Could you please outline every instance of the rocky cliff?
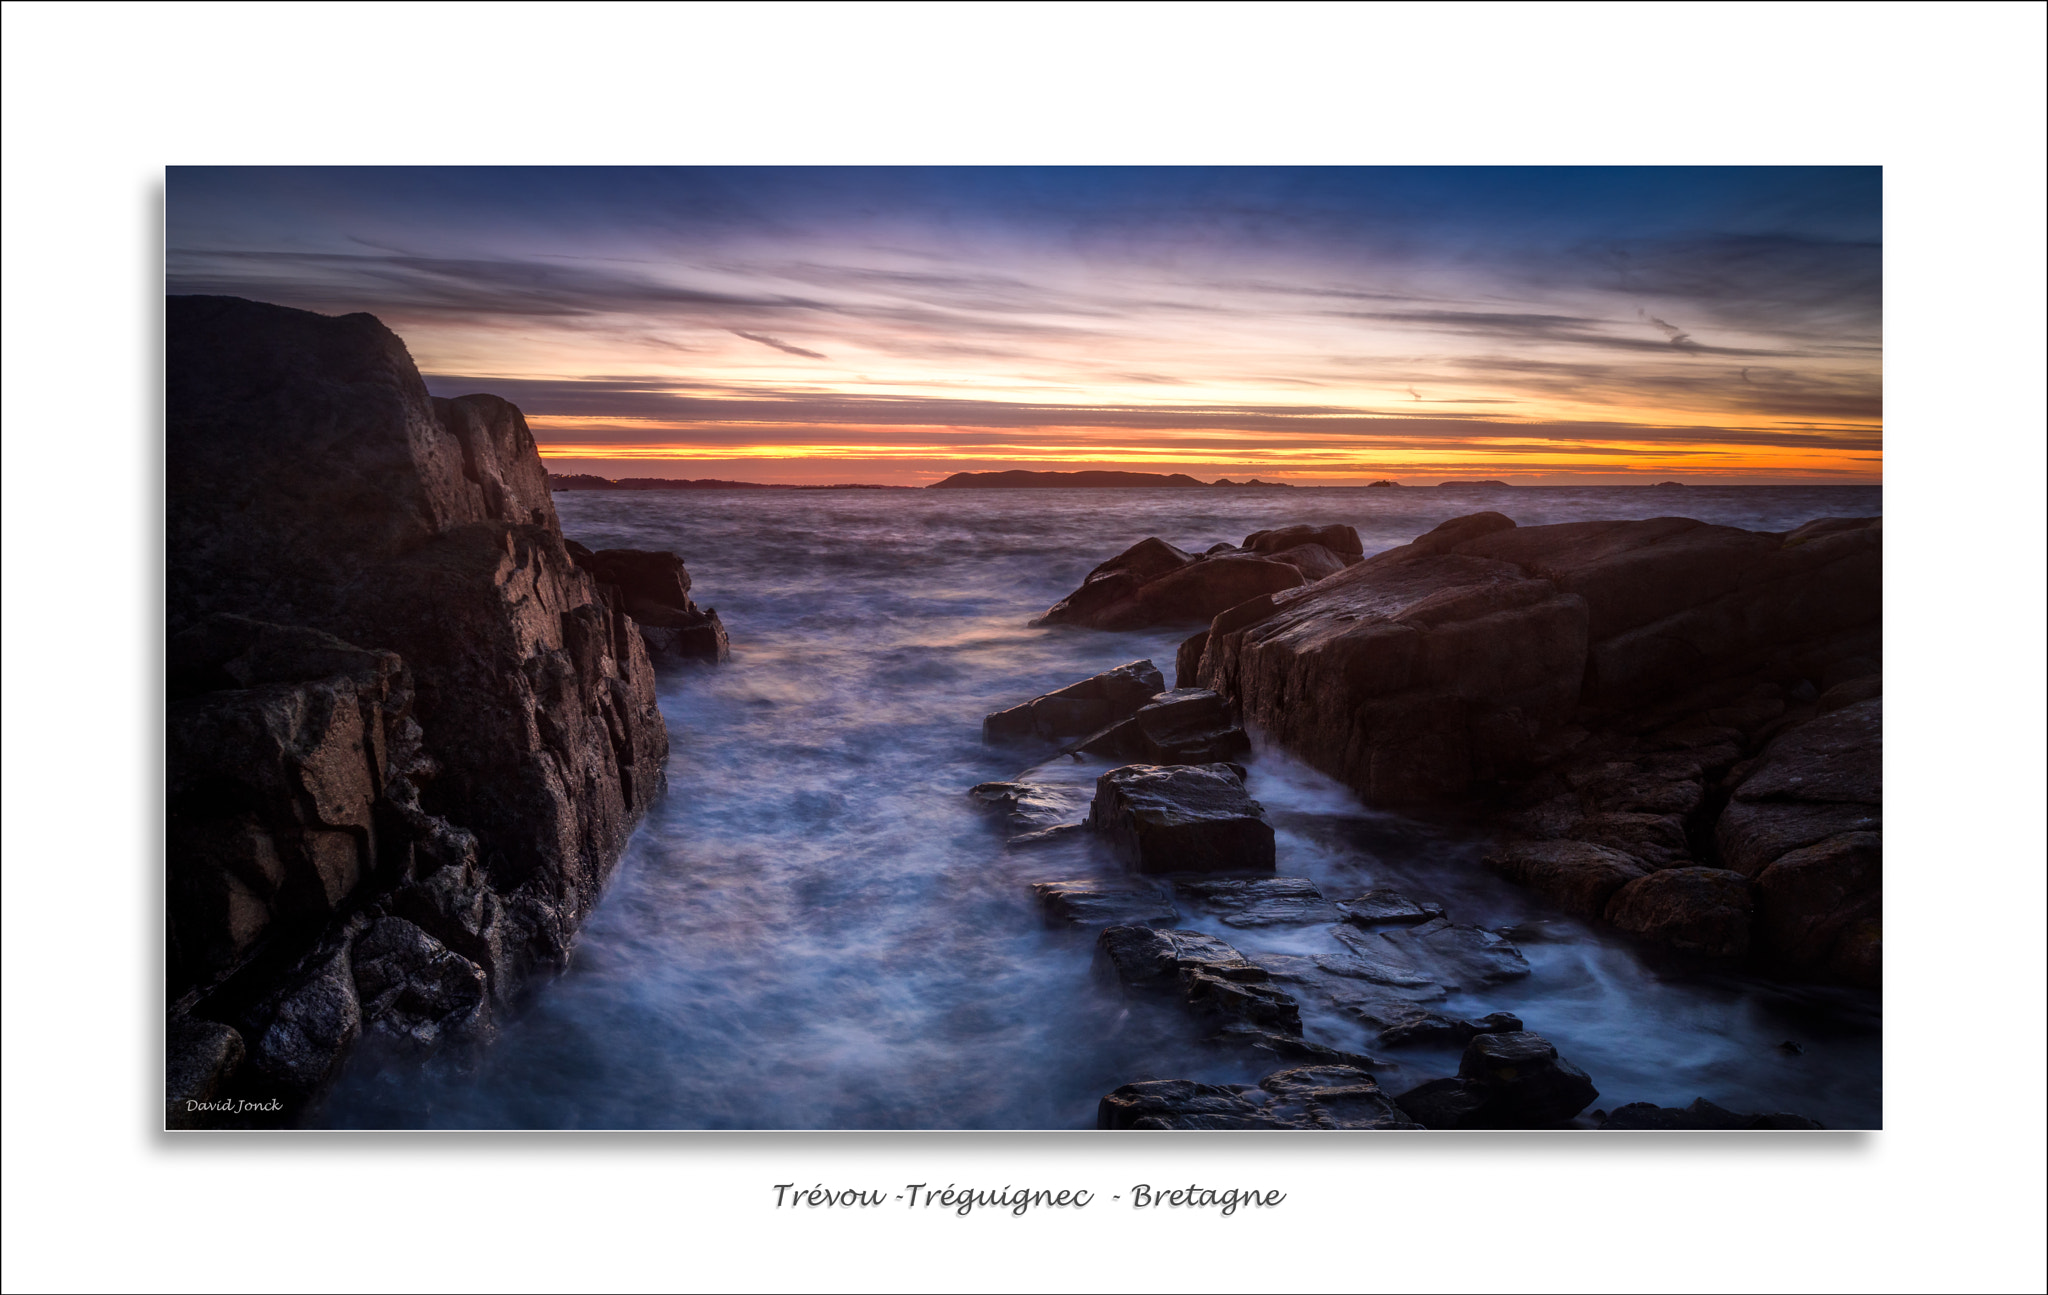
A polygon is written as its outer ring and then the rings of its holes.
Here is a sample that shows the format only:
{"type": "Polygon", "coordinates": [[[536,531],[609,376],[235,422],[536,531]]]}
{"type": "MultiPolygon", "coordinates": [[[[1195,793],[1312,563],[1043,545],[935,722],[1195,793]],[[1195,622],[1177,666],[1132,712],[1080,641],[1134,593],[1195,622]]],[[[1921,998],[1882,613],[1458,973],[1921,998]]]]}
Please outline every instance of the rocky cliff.
{"type": "Polygon", "coordinates": [[[401,341],[369,314],[333,318],[228,297],[171,297],[167,317],[168,923],[172,1121],[214,1123],[187,1105],[226,1094],[283,1099],[283,1123],[323,1086],[361,1036],[414,1056],[480,1040],[527,975],[561,963],[637,819],[661,787],[668,744],[646,646],[618,588],[574,561],[561,533],[536,447],[519,410],[496,397],[431,398],[401,341]]]}
{"type": "Polygon", "coordinates": [[[1877,518],[1820,520],[1783,534],[1750,532],[1678,518],[1520,527],[1497,512],[1455,518],[1416,540],[1310,583],[1261,595],[1221,612],[1178,653],[1178,684],[1212,688],[1303,760],[1350,785],[1369,805],[1490,805],[1500,837],[1489,866],[1574,911],[1691,955],[1757,960],[1777,971],[1873,985],[1879,980],[1882,524],[1877,518]]]}

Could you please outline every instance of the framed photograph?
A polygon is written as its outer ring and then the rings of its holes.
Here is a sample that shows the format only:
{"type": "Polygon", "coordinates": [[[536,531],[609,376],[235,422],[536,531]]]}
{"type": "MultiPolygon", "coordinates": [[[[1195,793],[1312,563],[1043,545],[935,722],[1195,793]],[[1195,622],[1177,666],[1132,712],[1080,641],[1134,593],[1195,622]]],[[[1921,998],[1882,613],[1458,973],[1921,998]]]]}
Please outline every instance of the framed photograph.
{"type": "Polygon", "coordinates": [[[173,1128],[1314,1130],[1364,1132],[1872,1129],[1882,1127],[1882,185],[1877,167],[174,168],[167,183],[167,1124],[173,1128]]]}

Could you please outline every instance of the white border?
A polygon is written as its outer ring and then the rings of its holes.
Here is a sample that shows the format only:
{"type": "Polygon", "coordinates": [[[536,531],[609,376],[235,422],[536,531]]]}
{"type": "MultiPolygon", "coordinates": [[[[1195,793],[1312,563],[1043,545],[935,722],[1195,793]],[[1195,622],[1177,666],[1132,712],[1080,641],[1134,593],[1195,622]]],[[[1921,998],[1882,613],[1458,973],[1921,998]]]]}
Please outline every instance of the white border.
{"type": "Polygon", "coordinates": [[[10,1289],[1860,1289],[2042,1289],[2043,7],[2033,4],[70,5],[5,6],[4,765],[4,1284],[10,1289]],[[159,1134],[155,1003],[158,719],[160,168],[167,163],[735,163],[1855,163],[1887,166],[1891,869],[1886,1134],[1797,1138],[1154,1139],[952,1135],[169,1139],[159,1134]],[[1132,1217],[1106,1204],[1069,1219],[775,1216],[769,1182],[1051,1182],[1104,1187],[1189,1178],[1280,1186],[1291,1202],[1261,1218],[1132,1217]]]}

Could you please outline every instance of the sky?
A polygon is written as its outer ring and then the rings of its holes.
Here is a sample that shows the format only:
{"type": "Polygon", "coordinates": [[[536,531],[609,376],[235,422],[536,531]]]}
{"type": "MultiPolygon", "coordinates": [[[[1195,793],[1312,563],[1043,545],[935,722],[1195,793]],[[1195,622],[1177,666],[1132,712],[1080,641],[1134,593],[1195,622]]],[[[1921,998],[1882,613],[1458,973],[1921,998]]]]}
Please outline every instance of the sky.
{"type": "Polygon", "coordinates": [[[1881,171],[1877,168],[172,168],[167,175],[167,290],[230,294],[328,313],[372,312],[403,337],[434,395],[494,392],[521,406],[552,471],[790,483],[924,484],[961,470],[1116,468],[1319,484],[1497,478],[1520,484],[1875,483],[1881,478],[1881,171]]]}

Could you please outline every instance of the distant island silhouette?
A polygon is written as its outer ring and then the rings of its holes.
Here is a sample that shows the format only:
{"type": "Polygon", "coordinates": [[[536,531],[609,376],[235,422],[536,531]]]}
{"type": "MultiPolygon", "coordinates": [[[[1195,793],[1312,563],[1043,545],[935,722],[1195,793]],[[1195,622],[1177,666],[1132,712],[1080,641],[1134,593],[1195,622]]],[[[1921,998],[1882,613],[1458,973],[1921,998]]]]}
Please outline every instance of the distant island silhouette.
{"type": "Polygon", "coordinates": [[[770,484],[716,479],[622,478],[610,479],[590,474],[551,474],[547,477],[551,491],[580,490],[625,490],[662,491],[716,489],[799,490],[870,490],[911,489],[917,487],[877,484],[846,483],[823,485],[770,484]]]}
{"type": "Polygon", "coordinates": [[[1287,483],[1268,483],[1253,479],[1240,483],[1225,478],[1209,484],[1180,472],[1171,475],[1111,470],[1088,470],[1068,472],[1010,470],[997,472],[966,472],[956,473],[927,487],[934,489],[1106,488],[1294,488],[1287,483]]]}

